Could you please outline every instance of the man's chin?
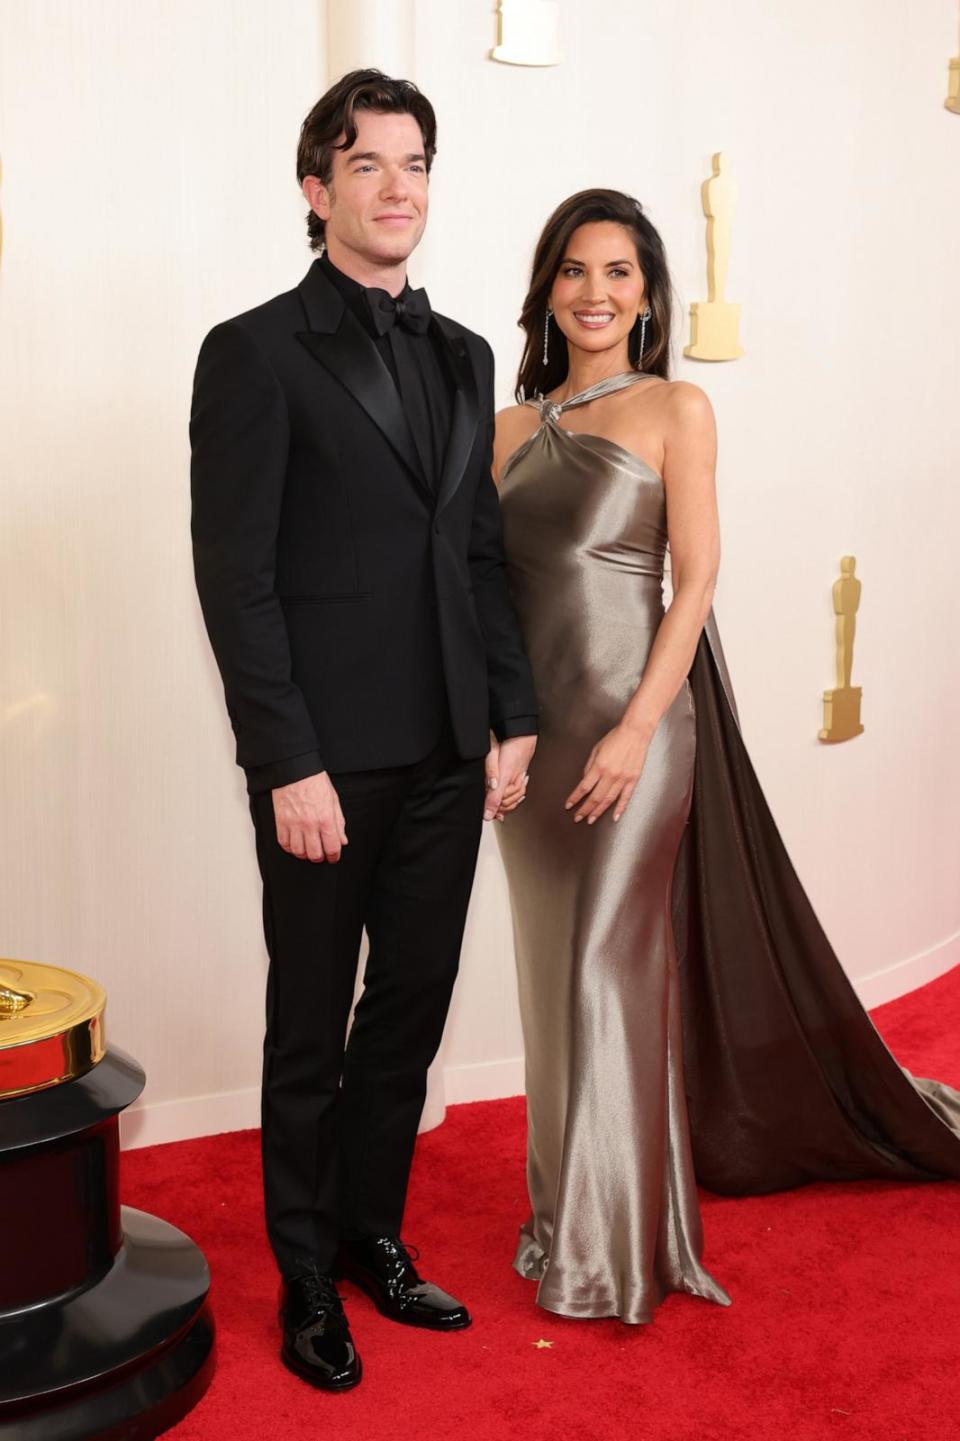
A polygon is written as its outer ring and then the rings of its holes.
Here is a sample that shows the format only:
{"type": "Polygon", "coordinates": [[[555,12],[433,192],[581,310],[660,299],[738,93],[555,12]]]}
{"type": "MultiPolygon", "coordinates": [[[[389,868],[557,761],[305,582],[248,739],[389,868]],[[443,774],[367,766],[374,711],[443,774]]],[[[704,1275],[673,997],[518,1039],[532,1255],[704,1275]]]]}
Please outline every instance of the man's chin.
{"type": "Polygon", "coordinates": [[[371,256],[384,264],[393,264],[402,263],[412,254],[420,240],[422,231],[413,234],[409,232],[387,233],[376,233],[371,238],[371,256]]]}

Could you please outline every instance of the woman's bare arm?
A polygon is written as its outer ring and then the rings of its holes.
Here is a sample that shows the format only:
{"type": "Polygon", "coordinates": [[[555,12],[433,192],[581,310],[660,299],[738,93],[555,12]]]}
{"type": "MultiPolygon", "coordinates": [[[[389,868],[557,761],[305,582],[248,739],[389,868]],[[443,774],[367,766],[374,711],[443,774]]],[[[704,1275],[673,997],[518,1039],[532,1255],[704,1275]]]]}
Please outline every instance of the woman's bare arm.
{"type": "Polygon", "coordinates": [[[679,382],[671,386],[665,401],[663,478],[666,490],[668,534],[672,558],[674,596],[658,630],[640,683],[617,726],[597,743],[587,760],[582,779],[566,800],[567,809],[577,808],[574,819],[592,824],[613,804],[615,821],[620,818],[640,779],[649,745],[658,724],[676,697],[688,673],[705,620],[709,614],[719,562],[719,534],[715,490],[716,435],[712,409],[706,395],[696,386],[679,382]]]}
{"type": "Polygon", "coordinates": [[[624,714],[624,722],[649,738],[676,697],[690,669],[703,626],[710,611],[719,564],[719,528],[715,488],[716,430],[710,399],[696,386],[681,381],[671,386],[667,402],[663,477],[666,490],[668,532],[672,562],[673,598],[657,632],[642,679],[624,714]]]}

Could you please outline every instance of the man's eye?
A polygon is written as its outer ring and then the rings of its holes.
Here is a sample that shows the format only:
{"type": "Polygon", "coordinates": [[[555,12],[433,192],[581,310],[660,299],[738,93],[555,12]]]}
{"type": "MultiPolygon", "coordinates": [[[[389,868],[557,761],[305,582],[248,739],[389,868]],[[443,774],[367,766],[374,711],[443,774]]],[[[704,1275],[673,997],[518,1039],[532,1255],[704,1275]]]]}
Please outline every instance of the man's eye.
{"type": "Polygon", "coordinates": [[[372,171],[374,167],[369,164],[356,167],[355,173],[362,173],[368,171],[372,171]]]}
{"type": "Polygon", "coordinates": [[[409,168],[414,171],[418,173],[424,173],[424,166],[418,163],[410,166],[409,168]]]}

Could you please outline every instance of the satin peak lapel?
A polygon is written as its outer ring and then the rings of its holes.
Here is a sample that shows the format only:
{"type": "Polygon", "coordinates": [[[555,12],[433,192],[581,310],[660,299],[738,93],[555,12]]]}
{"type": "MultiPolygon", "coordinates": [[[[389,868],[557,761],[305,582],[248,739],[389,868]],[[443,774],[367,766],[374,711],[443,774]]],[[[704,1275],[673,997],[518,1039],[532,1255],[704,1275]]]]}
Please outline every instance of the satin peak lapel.
{"type": "Polygon", "coordinates": [[[333,333],[323,333],[316,330],[297,332],[297,338],[305,347],[354,397],[381,431],[431,500],[431,495],[396,385],[376,348],[354,316],[344,308],[339,328],[333,333]]]}
{"type": "Polygon", "coordinates": [[[435,333],[440,334],[455,387],[454,404],[450,432],[437,499],[437,514],[450,502],[460,484],[475,441],[479,414],[477,387],[473,366],[463,340],[457,336],[449,336],[440,324],[435,320],[435,333]]]}

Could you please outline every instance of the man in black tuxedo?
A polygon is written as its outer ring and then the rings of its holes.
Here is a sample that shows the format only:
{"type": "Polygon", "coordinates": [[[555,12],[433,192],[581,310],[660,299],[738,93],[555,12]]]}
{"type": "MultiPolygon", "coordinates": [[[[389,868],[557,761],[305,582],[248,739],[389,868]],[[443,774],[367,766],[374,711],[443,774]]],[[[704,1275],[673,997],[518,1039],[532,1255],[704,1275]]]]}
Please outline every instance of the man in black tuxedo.
{"type": "Polygon", "coordinates": [[[535,743],[536,698],[505,581],[497,498],[491,476],[493,360],[485,340],[431,310],[426,295],[406,283],[406,262],[425,228],[436,127],[432,107],[414,85],[360,70],[341,79],[314,107],[301,129],[297,171],[309,205],[308,232],[319,255],[299,287],[214,328],[203,343],[196,372],[191,423],[194,552],[198,590],[249,789],[264,891],[264,923],[269,956],[262,1113],[266,1224],[281,1274],[282,1358],[299,1376],[328,1390],[359,1382],[362,1369],[333,1279],[345,1273],[397,1321],[448,1331],[470,1324],[465,1306],[419,1276],[400,1236],[408,1176],[430,1063],[439,1045],[454,982],[483,816],[493,818],[521,797],[535,743]],[[363,993],[346,1040],[363,927],[371,942],[363,993]]]}

